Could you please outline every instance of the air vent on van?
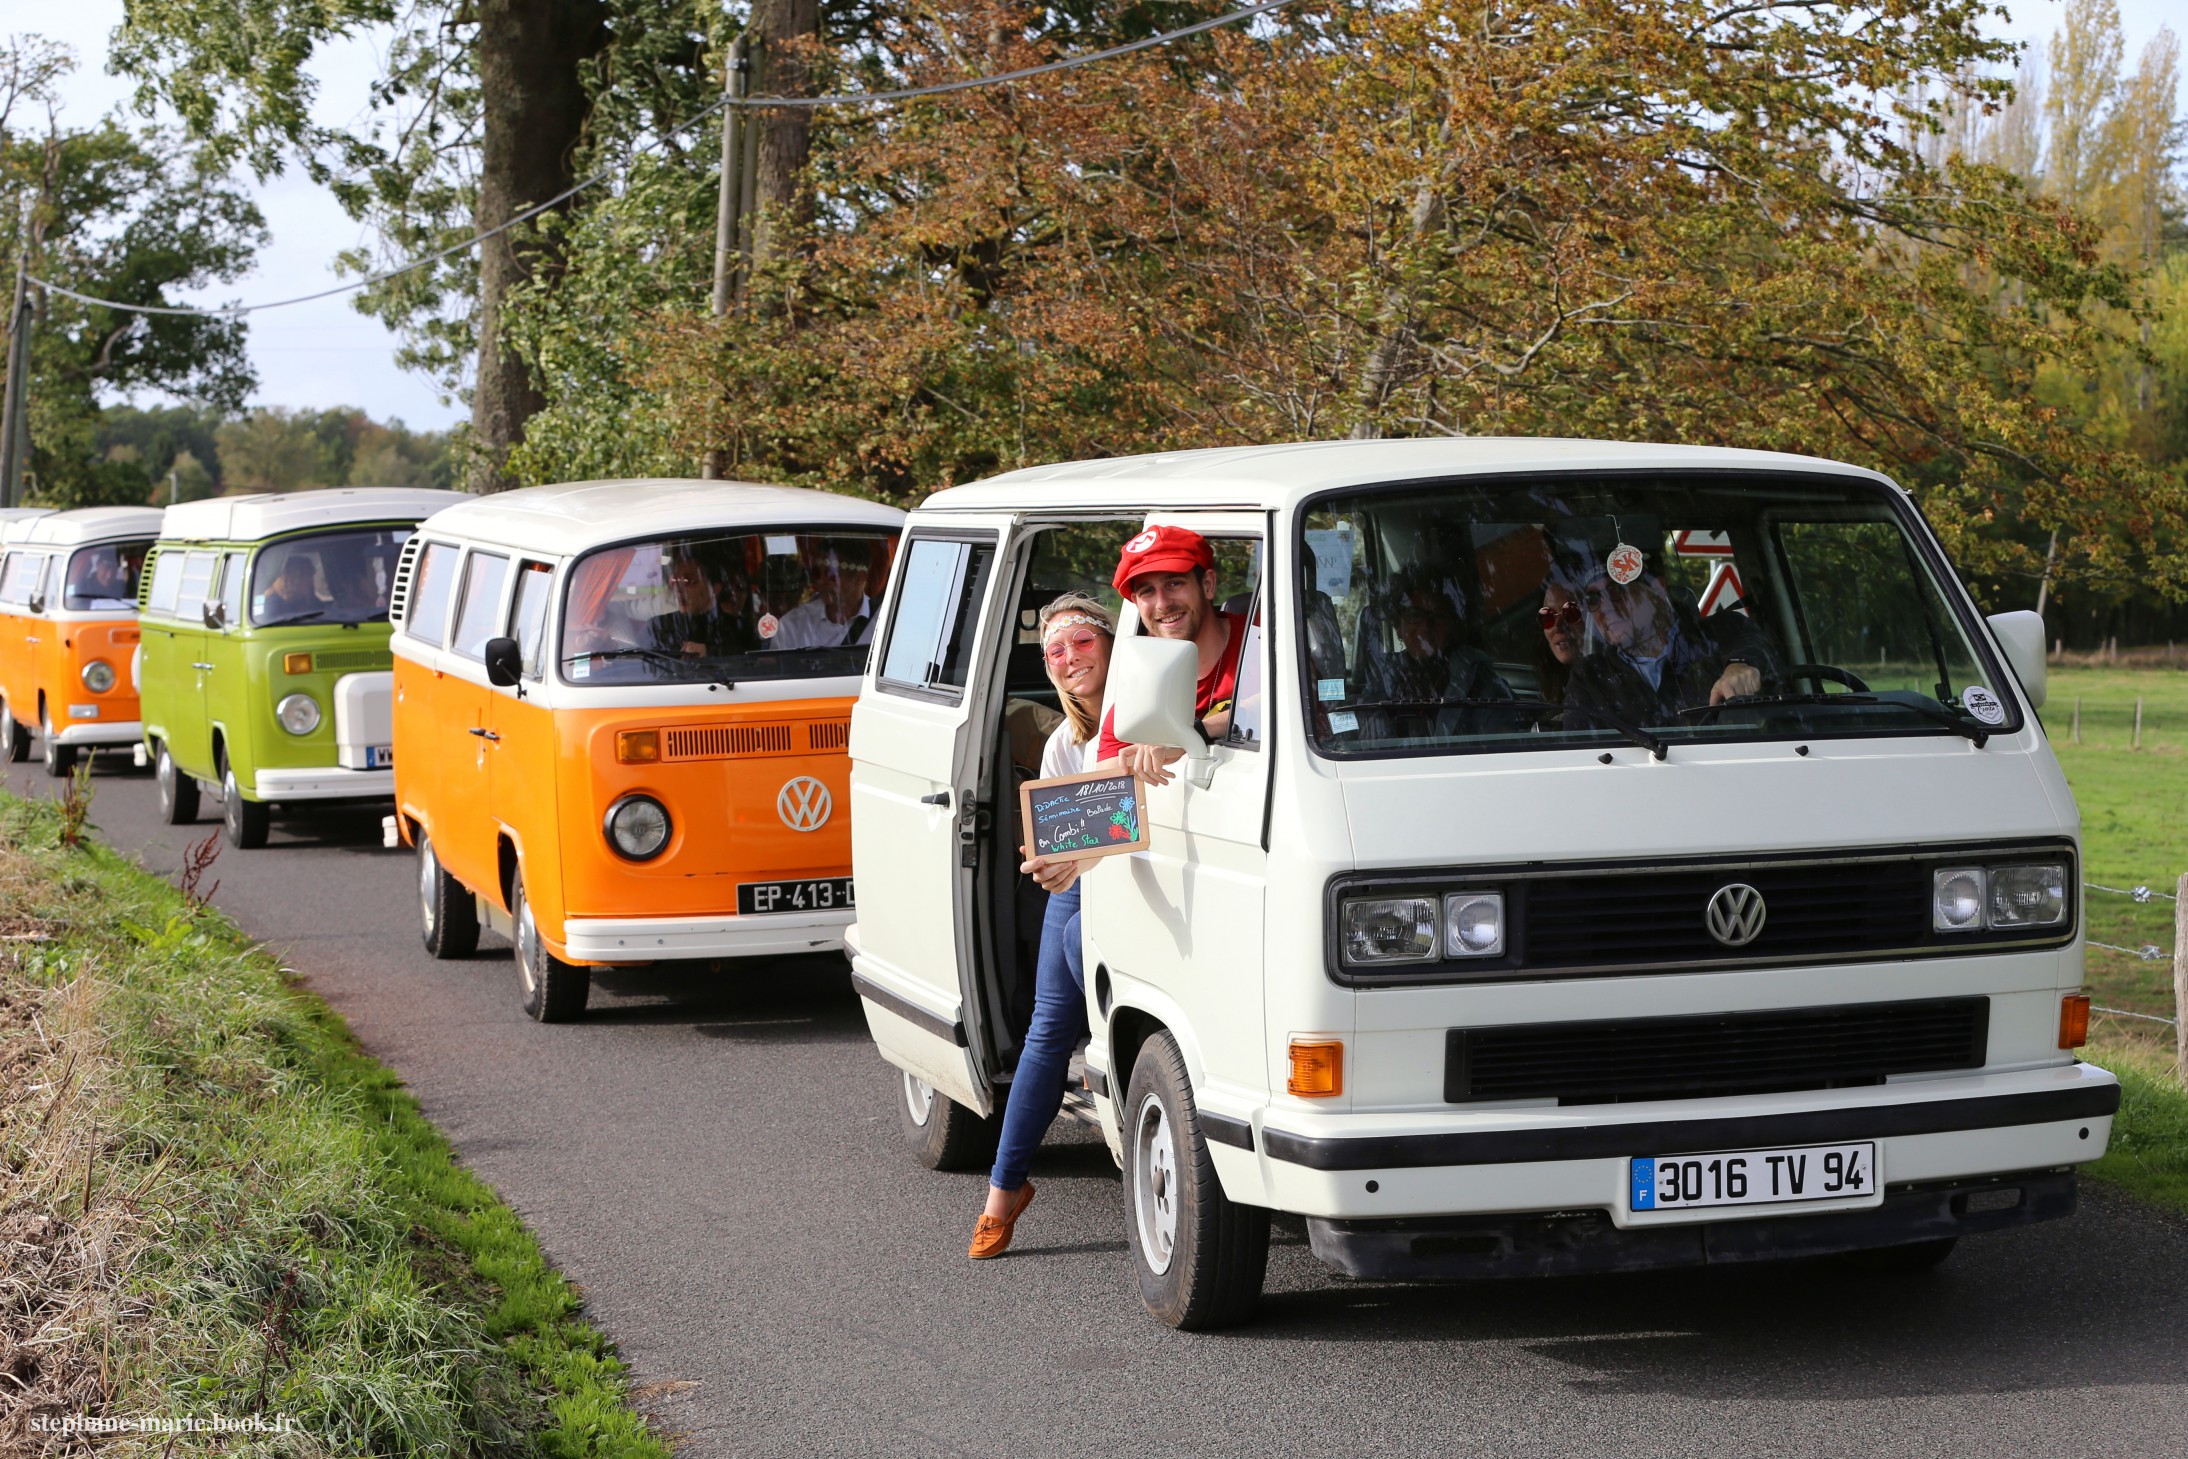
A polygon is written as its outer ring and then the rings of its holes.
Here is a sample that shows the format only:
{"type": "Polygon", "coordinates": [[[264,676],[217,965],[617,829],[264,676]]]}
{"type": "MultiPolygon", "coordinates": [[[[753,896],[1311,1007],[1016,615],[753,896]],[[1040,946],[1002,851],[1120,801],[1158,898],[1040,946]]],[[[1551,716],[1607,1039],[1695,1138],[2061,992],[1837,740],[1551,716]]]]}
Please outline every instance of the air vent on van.
{"type": "Polygon", "coordinates": [[[684,761],[795,753],[792,726],[785,724],[760,725],[717,725],[667,729],[663,734],[663,760],[684,761]]]}
{"type": "Polygon", "coordinates": [[[847,721],[833,722],[815,722],[808,725],[808,747],[815,751],[839,751],[847,748],[849,729],[847,721]]]}
{"type": "Polygon", "coordinates": [[[379,672],[392,670],[392,653],[387,651],[356,650],[320,651],[311,654],[315,668],[324,671],[355,672],[379,672]]]}
{"type": "Polygon", "coordinates": [[[154,568],[161,552],[160,544],[155,543],[147,552],[146,556],[140,566],[137,604],[140,614],[144,613],[148,606],[154,574],[154,568]]]}
{"type": "Polygon", "coordinates": [[[403,545],[393,584],[390,591],[389,615],[392,623],[400,626],[405,622],[407,603],[415,575],[416,563],[421,551],[424,539],[414,533],[403,545]]]}

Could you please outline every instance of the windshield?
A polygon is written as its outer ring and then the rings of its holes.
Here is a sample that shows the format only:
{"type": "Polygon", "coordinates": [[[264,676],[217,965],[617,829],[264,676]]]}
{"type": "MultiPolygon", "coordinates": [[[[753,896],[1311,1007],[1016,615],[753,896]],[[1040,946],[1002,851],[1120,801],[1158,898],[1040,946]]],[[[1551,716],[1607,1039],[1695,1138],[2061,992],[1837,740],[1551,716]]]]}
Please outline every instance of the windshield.
{"type": "Polygon", "coordinates": [[[259,551],[252,571],[250,606],[252,622],[260,627],[292,622],[354,623],[387,620],[391,584],[403,545],[413,533],[410,527],[337,530],[274,542],[259,551]]]}
{"type": "Polygon", "coordinates": [[[1329,755],[1432,753],[1638,743],[1657,751],[1688,742],[1900,733],[1977,735],[2016,727],[2017,714],[1882,484],[1855,480],[1604,475],[1371,490],[1318,501],[1305,516],[1302,560],[1309,720],[1318,748],[1329,755]]]}
{"type": "Polygon", "coordinates": [[[571,681],[595,684],[832,677],[861,673],[873,630],[874,599],[886,581],[897,538],[891,533],[856,529],[821,532],[779,530],[667,538],[601,549],[581,560],[572,573],[563,611],[561,643],[563,674],[571,681]]]}
{"type": "Polygon", "coordinates": [[[135,611],[140,574],[152,540],[148,539],[142,541],[103,544],[78,550],[70,558],[64,584],[63,607],[68,610],[89,611],[135,611]]]}

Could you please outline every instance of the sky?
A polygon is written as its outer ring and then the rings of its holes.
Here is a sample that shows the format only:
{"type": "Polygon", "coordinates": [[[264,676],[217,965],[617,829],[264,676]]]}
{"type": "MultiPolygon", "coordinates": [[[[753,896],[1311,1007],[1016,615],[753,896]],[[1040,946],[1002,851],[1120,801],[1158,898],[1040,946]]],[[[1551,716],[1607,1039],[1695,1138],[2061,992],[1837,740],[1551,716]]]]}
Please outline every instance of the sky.
{"type": "MultiPolygon", "coordinates": [[[[345,295],[253,316],[248,340],[260,383],[251,403],[315,409],[354,405],[378,420],[399,419],[413,428],[446,428],[468,414],[462,403],[445,399],[426,377],[395,365],[396,338],[377,322],[353,311],[345,295]]],[[[293,171],[254,187],[272,236],[254,271],[234,283],[180,297],[179,302],[209,303],[253,302],[314,292],[342,282],[332,266],[338,252],[371,242],[324,191],[293,171]]],[[[81,126],[128,102],[131,85],[106,73],[107,40],[122,18],[123,0],[6,0],[6,33],[41,35],[73,46],[81,64],[65,86],[63,121],[81,126]]],[[[379,60],[367,41],[315,55],[310,70],[321,82],[316,119],[338,125],[360,115],[379,60]]],[[[2148,39],[2169,20],[2179,32],[2178,0],[2119,0],[2129,70],[2148,39]]],[[[2042,46],[2059,24],[2065,0],[2018,0],[2000,33],[2042,46]]]]}

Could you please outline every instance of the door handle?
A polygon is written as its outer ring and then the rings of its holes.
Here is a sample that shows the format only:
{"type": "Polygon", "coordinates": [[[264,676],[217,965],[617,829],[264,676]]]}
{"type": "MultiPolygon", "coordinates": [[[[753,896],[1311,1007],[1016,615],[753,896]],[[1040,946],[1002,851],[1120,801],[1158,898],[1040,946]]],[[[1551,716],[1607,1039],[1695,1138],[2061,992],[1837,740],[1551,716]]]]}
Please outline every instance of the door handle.
{"type": "Polygon", "coordinates": [[[921,796],[920,804],[939,807],[947,809],[951,803],[951,794],[948,789],[921,796]]]}
{"type": "Polygon", "coordinates": [[[499,742],[500,736],[495,732],[489,729],[481,727],[473,727],[468,732],[472,735],[491,741],[499,742]]]}
{"type": "Polygon", "coordinates": [[[207,662],[194,662],[191,666],[193,669],[201,671],[213,671],[216,667],[215,663],[207,662]]]}

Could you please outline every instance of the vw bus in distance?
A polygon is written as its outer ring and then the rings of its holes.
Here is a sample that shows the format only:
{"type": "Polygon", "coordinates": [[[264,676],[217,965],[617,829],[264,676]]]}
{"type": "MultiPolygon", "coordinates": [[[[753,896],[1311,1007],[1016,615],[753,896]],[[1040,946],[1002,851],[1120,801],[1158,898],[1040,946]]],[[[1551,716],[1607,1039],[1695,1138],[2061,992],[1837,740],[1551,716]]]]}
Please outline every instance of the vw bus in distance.
{"type": "Polygon", "coordinates": [[[718,482],[644,480],[545,485],[470,500],[428,519],[405,555],[396,586],[396,838],[416,847],[423,942],[435,957],[464,957],[475,949],[482,921],[511,938],[524,1011],[541,1022],[576,1018],[588,999],[592,967],[838,950],[853,898],[846,813],[848,716],[903,516],[898,509],[820,491],[718,482]]]}
{"type": "Polygon", "coordinates": [[[342,488],[204,499],[167,507],[146,576],[142,606],[143,752],[155,767],[161,818],[170,825],[197,819],[201,783],[217,787],[227,842],[245,850],[266,845],[272,808],[383,801],[393,794],[388,605],[402,546],[420,519],[463,497],[460,493],[413,488],[342,488]]]}
{"type": "Polygon", "coordinates": [[[57,779],[71,772],[79,749],[134,744],[139,734],[137,691],[129,673],[138,638],[136,602],[139,577],[161,514],[152,508],[96,507],[49,513],[28,510],[7,523],[0,569],[0,732],[10,761],[27,759],[33,730],[37,732],[44,771],[57,779]]]}
{"type": "Polygon", "coordinates": [[[1943,1260],[1958,1237],[2068,1215],[2078,1166],[2104,1153],[2119,1086],[2073,1053],[2086,1033],[2076,807],[2035,714],[2044,697],[2043,630],[2033,613],[1982,617],[1904,491],[1873,471],[1786,454],[1577,441],[1465,439],[1332,443],[1192,452],[1030,469],[932,495],[911,515],[853,724],[854,978],[878,1049],[903,1072],[899,1119],[928,1164],[980,1165],[992,1148],[1028,1001],[1039,912],[1024,906],[1008,815],[1007,705],[1046,693],[1026,614],[1059,589],[1106,573],[1127,537],[1165,523],[1202,533],[1220,564],[1213,592],[1242,641],[1234,715],[1209,743],[1195,720],[1196,643],[1142,635],[1126,602],[1107,684],[1117,738],[1182,756],[1145,796],[1149,849],[1096,861],[1080,878],[1092,1104],[1121,1172],[1127,1242],[1145,1306],[1181,1328],[1243,1319],[1261,1289],[1271,1211],[1302,1217],[1315,1255],[1341,1272],[1384,1280],[1624,1270],[1854,1252],[1904,1270],[1943,1260]]]}

